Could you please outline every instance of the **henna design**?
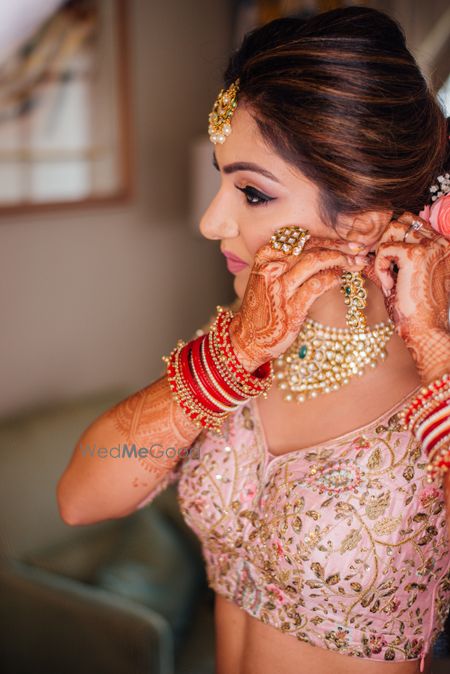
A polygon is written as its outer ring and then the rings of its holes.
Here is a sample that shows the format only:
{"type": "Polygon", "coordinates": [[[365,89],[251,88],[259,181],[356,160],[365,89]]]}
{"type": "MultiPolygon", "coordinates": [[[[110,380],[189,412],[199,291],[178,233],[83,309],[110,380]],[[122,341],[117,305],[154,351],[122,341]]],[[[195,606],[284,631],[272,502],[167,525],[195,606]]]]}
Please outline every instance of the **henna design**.
{"type": "Polygon", "coordinates": [[[167,472],[174,465],[174,456],[165,454],[164,449],[171,447],[187,447],[191,444],[200,431],[187,416],[174,398],[166,377],[165,376],[118,403],[104,414],[104,418],[112,421],[115,428],[125,442],[136,445],[136,447],[145,446],[149,451],[145,457],[138,457],[138,461],[145,470],[158,476],[167,472]],[[153,444],[160,448],[152,453],[151,448],[153,444]]]}
{"type": "Polygon", "coordinates": [[[443,237],[436,234],[424,220],[423,229],[410,233],[406,242],[402,241],[413,219],[421,219],[413,214],[406,212],[396,221],[391,222],[379,243],[375,262],[365,270],[365,274],[380,287],[388,290],[389,294],[385,300],[387,310],[396,327],[396,331],[403,340],[411,353],[423,382],[428,383],[450,369],[449,301],[450,293],[450,242],[443,237]],[[399,269],[396,280],[390,268],[393,261],[399,269]]]}
{"type": "MultiPolygon", "coordinates": [[[[121,401],[105,412],[103,416],[96,425],[96,433],[102,430],[102,420],[111,422],[121,439],[130,445],[135,444],[137,448],[145,446],[149,451],[145,457],[137,457],[140,464],[147,472],[158,477],[165,475],[183,454],[178,453],[176,457],[171,452],[168,457],[163,450],[169,447],[180,449],[188,448],[201,431],[186,414],[174,398],[165,374],[150,385],[138,391],[121,401]]],[[[207,332],[216,318],[216,313],[199,329],[203,332],[207,332]]],[[[140,476],[133,479],[132,487],[149,486],[147,482],[142,482],[140,476]]],[[[188,341],[196,338],[194,334],[188,341]]],[[[86,435],[86,442],[91,439],[86,435]]],[[[236,306],[237,299],[232,306],[236,306]]]]}
{"type": "Polygon", "coordinates": [[[331,288],[339,284],[343,269],[361,270],[365,264],[354,265],[354,256],[345,255],[343,251],[348,243],[315,237],[311,237],[306,243],[300,256],[286,256],[281,252],[272,249],[270,243],[265,244],[257,251],[239,311],[235,315],[230,325],[231,340],[237,356],[246,369],[253,371],[260,365],[277,357],[288,349],[297,336],[312,304],[318,297],[331,288]],[[331,248],[322,249],[323,245],[331,248]]]}
{"type": "Polygon", "coordinates": [[[445,501],[446,505],[447,519],[447,527],[448,537],[450,541],[450,470],[445,473],[443,480],[444,490],[445,501]]]}
{"type": "Polygon", "coordinates": [[[409,335],[410,351],[416,364],[419,375],[425,386],[440,377],[450,369],[450,333],[436,329],[425,332],[421,331],[416,334],[412,333],[409,335]]]}

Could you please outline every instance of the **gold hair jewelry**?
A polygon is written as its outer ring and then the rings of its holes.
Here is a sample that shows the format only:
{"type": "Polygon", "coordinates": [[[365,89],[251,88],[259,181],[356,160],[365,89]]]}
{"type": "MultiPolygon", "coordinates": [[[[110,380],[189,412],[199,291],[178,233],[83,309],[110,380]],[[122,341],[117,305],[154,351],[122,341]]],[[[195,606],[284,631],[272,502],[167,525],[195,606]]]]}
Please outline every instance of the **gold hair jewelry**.
{"type": "Polygon", "coordinates": [[[239,88],[239,78],[233,82],[227,90],[221,90],[208,117],[209,123],[208,132],[212,143],[218,143],[223,144],[227,136],[231,135],[231,119],[237,105],[237,95],[239,88]]]}
{"type": "Polygon", "coordinates": [[[308,230],[295,226],[286,226],[278,229],[272,236],[270,240],[271,246],[274,250],[279,250],[286,254],[300,255],[307,241],[310,237],[308,230]]]}
{"type": "Polygon", "coordinates": [[[384,360],[387,355],[385,347],[394,331],[394,325],[392,321],[376,324],[373,329],[357,332],[353,329],[328,327],[307,317],[299,334],[289,349],[274,361],[274,375],[277,386],[285,391],[284,400],[301,403],[310,398],[314,398],[323,393],[330,393],[349,383],[350,379],[356,375],[363,376],[366,366],[377,367],[378,359],[384,360]]]}

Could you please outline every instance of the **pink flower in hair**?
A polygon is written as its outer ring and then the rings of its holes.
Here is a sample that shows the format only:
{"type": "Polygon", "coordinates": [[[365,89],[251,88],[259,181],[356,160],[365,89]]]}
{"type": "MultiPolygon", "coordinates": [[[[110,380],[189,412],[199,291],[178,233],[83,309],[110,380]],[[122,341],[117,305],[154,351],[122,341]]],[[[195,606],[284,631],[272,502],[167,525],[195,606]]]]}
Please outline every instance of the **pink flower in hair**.
{"type": "Polygon", "coordinates": [[[426,205],[418,215],[430,223],[433,229],[448,239],[450,239],[450,193],[442,196],[435,200],[432,205],[426,205]]]}

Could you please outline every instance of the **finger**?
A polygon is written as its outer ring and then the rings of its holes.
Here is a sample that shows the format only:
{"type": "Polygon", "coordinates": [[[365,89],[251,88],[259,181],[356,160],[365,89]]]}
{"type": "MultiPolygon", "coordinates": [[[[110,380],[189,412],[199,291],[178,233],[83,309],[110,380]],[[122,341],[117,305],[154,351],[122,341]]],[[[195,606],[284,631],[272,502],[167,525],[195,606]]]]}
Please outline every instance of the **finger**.
{"type": "Polygon", "coordinates": [[[407,262],[407,256],[411,249],[410,244],[396,242],[392,243],[388,243],[380,244],[374,264],[374,271],[380,282],[385,295],[389,295],[394,287],[396,280],[393,274],[391,265],[394,263],[401,269],[407,262]]]}
{"type": "Polygon", "coordinates": [[[262,245],[256,252],[253,261],[253,270],[258,271],[263,269],[268,272],[275,278],[279,276],[295,265],[298,260],[298,256],[284,253],[283,251],[272,248],[271,242],[270,241],[262,245]]]}
{"type": "Polygon", "coordinates": [[[342,270],[338,268],[321,270],[302,284],[294,294],[290,300],[293,305],[293,309],[298,315],[306,313],[316,299],[329,290],[335,287],[340,286],[341,282],[342,270]]]}
{"type": "MultiPolygon", "coordinates": [[[[268,263],[279,262],[279,265],[272,265],[272,270],[275,276],[277,276],[296,265],[300,256],[304,256],[307,251],[318,249],[340,251],[342,254],[350,256],[347,262],[348,265],[355,265],[355,259],[358,255],[357,251],[353,250],[348,250],[349,247],[346,241],[322,237],[312,237],[305,242],[300,255],[287,254],[277,249],[273,249],[270,241],[262,245],[257,251],[254,258],[254,264],[258,269],[262,266],[267,266],[268,263]]],[[[368,249],[365,245],[361,250],[368,249]]]]}
{"type": "Polygon", "coordinates": [[[368,251],[369,247],[367,244],[349,241],[345,239],[336,239],[325,237],[311,236],[310,239],[305,243],[304,251],[313,248],[322,248],[331,250],[335,250],[352,255],[363,254],[368,251]]]}
{"type": "Polygon", "coordinates": [[[376,258],[375,255],[368,255],[368,263],[362,271],[363,276],[364,276],[371,281],[382,291],[382,285],[378,277],[375,272],[375,262],[376,258]]]}
{"type": "Polygon", "coordinates": [[[439,233],[434,230],[430,222],[411,212],[405,211],[397,220],[400,224],[406,226],[406,232],[410,228],[414,221],[422,223],[420,229],[416,230],[410,230],[408,235],[407,242],[418,242],[424,238],[433,239],[439,238],[439,233]]]}
{"type": "MultiPolygon", "coordinates": [[[[403,242],[412,222],[401,222],[398,220],[391,221],[378,242],[376,249],[377,251],[381,244],[396,242],[403,242]]],[[[421,236],[418,236],[416,231],[411,230],[408,235],[408,243],[413,243],[413,239],[417,242],[421,240],[421,236]]]]}
{"type": "Polygon", "coordinates": [[[378,242],[378,246],[384,243],[395,241],[401,241],[404,235],[405,231],[405,226],[397,220],[391,220],[388,224],[381,237],[378,242]]]}
{"type": "Polygon", "coordinates": [[[393,242],[399,242],[409,244],[417,244],[424,243],[429,240],[434,240],[439,237],[428,222],[422,218],[410,212],[405,212],[398,218],[390,222],[379,241],[376,247],[376,252],[381,244],[393,242]],[[411,226],[415,220],[421,223],[421,228],[417,230],[411,229],[411,226]]]}
{"type": "Polygon", "coordinates": [[[298,287],[304,283],[309,278],[321,270],[336,267],[341,268],[341,274],[344,269],[352,271],[361,271],[367,262],[361,263],[356,263],[355,259],[338,251],[333,250],[313,249],[302,253],[294,267],[285,272],[283,279],[288,296],[294,294],[298,287]]]}

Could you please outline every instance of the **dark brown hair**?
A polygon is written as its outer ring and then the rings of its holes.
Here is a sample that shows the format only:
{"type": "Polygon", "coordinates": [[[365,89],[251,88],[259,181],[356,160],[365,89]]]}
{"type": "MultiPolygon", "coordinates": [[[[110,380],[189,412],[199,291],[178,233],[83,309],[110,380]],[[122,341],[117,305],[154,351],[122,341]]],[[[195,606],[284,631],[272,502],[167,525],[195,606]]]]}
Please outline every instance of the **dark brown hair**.
{"type": "Polygon", "coordinates": [[[406,210],[417,213],[432,199],[429,190],[439,174],[448,169],[449,152],[448,137],[450,130],[444,113],[407,46],[402,27],[384,12],[361,6],[352,6],[322,13],[306,20],[294,17],[277,19],[247,34],[238,50],[232,55],[225,73],[225,87],[240,77],[239,99],[247,103],[267,144],[316,184],[319,189],[321,218],[330,226],[336,225],[338,214],[353,214],[369,210],[392,210],[394,218],[406,210]]]}

